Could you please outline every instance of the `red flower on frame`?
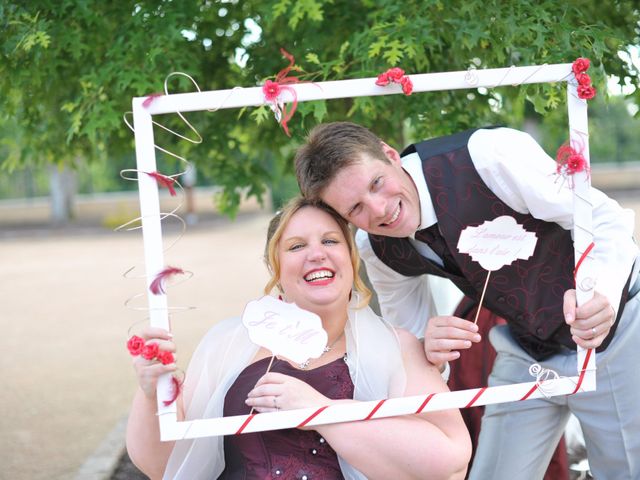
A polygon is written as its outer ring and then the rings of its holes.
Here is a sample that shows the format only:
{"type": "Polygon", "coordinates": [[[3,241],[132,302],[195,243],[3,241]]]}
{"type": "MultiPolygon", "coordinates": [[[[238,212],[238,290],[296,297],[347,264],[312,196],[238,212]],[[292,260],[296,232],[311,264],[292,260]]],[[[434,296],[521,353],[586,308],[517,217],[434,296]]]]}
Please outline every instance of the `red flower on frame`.
{"type": "Polygon", "coordinates": [[[145,340],[137,335],[132,335],[134,336],[130,337],[127,343],[127,348],[129,352],[132,356],[136,356],[141,354],[143,349],[145,345],[145,340]]]}
{"type": "Polygon", "coordinates": [[[581,172],[585,169],[586,162],[582,154],[578,153],[571,155],[567,158],[566,165],[566,169],[568,174],[572,174],[576,173],[581,172]]]}
{"type": "Polygon", "coordinates": [[[266,81],[262,88],[263,93],[266,100],[270,102],[275,102],[280,94],[281,90],[279,83],[277,81],[267,80],[266,81]]]}
{"type": "Polygon", "coordinates": [[[396,83],[401,84],[402,90],[405,95],[410,95],[413,90],[413,84],[409,76],[405,75],[404,70],[398,67],[393,67],[382,73],[378,75],[377,79],[375,84],[379,86],[386,86],[392,83],[396,83]]]}
{"type": "Polygon", "coordinates": [[[397,83],[401,82],[402,79],[405,74],[404,70],[398,67],[390,68],[387,72],[388,76],[393,82],[397,83]]]}
{"type": "Polygon", "coordinates": [[[579,85],[590,86],[591,84],[591,79],[589,75],[585,73],[579,73],[574,75],[579,85]]]}
{"type": "Polygon", "coordinates": [[[170,364],[175,362],[175,360],[174,356],[172,352],[166,351],[160,351],[157,356],[158,361],[159,361],[164,365],[170,364]]]}
{"type": "Polygon", "coordinates": [[[569,181],[569,185],[573,186],[573,175],[577,173],[585,171],[589,173],[587,162],[582,153],[578,151],[570,145],[563,145],[557,150],[556,157],[557,164],[556,169],[556,173],[569,181]]]}
{"type": "Polygon", "coordinates": [[[292,76],[288,76],[294,65],[295,61],[294,57],[281,47],[280,51],[283,56],[289,60],[289,65],[281,70],[275,77],[275,81],[267,80],[263,86],[262,90],[266,102],[270,103],[277,120],[281,125],[286,135],[290,137],[291,135],[288,129],[288,122],[292,117],[297,107],[297,97],[296,90],[289,84],[294,84],[300,82],[299,78],[292,76]],[[286,105],[279,99],[280,95],[285,91],[289,93],[293,99],[290,109],[288,110],[286,105]]]}
{"type": "Polygon", "coordinates": [[[142,357],[148,360],[151,360],[155,359],[159,352],[159,347],[157,343],[151,343],[144,346],[141,352],[142,357]]]}
{"type": "Polygon", "coordinates": [[[580,57],[573,62],[572,66],[572,70],[576,76],[577,74],[584,73],[590,66],[590,61],[588,58],[580,57]]]}
{"type": "Polygon", "coordinates": [[[400,82],[402,86],[402,90],[405,95],[411,95],[411,94],[413,90],[413,84],[411,80],[408,76],[406,76],[402,78],[400,82]]]}
{"type": "Polygon", "coordinates": [[[596,92],[595,88],[590,85],[579,85],[577,88],[577,93],[579,98],[587,100],[589,100],[595,97],[596,96],[596,92]]]}
{"type": "Polygon", "coordinates": [[[379,86],[385,86],[389,84],[390,82],[389,76],[387,72],[386,72],[379,74],[375,83],[375,84],[379,86]]]}

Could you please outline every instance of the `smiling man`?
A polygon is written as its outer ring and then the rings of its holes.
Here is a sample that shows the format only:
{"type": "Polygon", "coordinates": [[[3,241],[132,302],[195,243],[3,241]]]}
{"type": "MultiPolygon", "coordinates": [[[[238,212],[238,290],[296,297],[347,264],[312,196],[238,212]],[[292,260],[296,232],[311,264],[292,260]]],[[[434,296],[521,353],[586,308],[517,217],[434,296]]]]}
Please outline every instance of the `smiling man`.
{"type": "Polygon", "coordinates": [[[573,285],[574,254],[571,233],[573,225],[572,191],[556,182],[556,164],[528,134],[507,128],[475,129],[411,145],[400,154],[364,127],[352,123],[338,122],[317,126],[296,155],[296,172],[302,194],[310,198],[323,200],[360,229],[355,238],[386,319],[419,335],[424,331],[426,357],[438,367],[459,357],[459,352],[482,340],[474,323],[452,316],[430,318],[434,307],[426,281],[426,273],[448,278],[470,298],[479,300],[487,272],[455,248],[462,230],[506,214],[537,235],[538,242],[532,258],[506,266],[492,276],[485,295],[484,306],[507,321],[507,325],[493,328],[489,339],[499,354],[488,383],[493,386],[531,381],[527,368],[535,362],[564,376],[575,375],[576,345],[598,349],[597,393],[487,406],[470,479],[542,478],[570,412],[574,412],[584,427],[591,470],[596,478],[640,478],[640,435],[640,414],[630,401],[640,394],[639,376],[625,374],[626,366],[640,361],[640,352],[635,346],[640,340],[640,290],[638,248],[632,238],[634,227],[633,214],[596,189],[592,189],[594,236],[593,258],[599,270],[594,299],[576,309],[573,285]],[[497,462],[495,452],[505,452],[497,462]]]}

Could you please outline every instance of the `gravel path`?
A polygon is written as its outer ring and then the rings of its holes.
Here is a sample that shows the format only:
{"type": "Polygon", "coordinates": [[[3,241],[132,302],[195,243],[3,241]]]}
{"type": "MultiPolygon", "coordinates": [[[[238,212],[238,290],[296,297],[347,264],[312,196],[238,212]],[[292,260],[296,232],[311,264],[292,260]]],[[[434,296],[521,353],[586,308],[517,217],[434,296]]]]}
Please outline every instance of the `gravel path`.
{"type": "MultiPolygon", "coordinates": [[[[127,413],[134,390],[135,381],[125,346],[128,330],[133,323],[146,321],[144,312],[125,308],[123,302],[144,290],[144,282],[141,278],[125,279],[122,275],[127,269],[143,261],[141,232],[116,233],[104,230],[71,228],[66,230],[31,229],[25,232],[4,232],[0,237],[0,299],[3,309],[0,319],[0,370],[6,383],[0,390],[0,404],[4,412],[0,417],[0,478],[15,480],[74,479],[79,468],[127,413]]],[[[269,213],[240,214],[235,222],[221,219],[211,220],[190,229],[165,255],[166,263],[195,272],[191,279],[169,290],[169,305],[193,305],[197,309],[174,315],[172,323],[178,347],[178,364],[184,368],[197,341],[215,321],[241,313],[247,299],[260,296],[267,277],[261,260],[269,213]]],[[[169,231],[165,235],[165,246],[177,235],[169,231]]],[[[143,297],[133,305],[145,305],[147,299],[143,297]]]]}

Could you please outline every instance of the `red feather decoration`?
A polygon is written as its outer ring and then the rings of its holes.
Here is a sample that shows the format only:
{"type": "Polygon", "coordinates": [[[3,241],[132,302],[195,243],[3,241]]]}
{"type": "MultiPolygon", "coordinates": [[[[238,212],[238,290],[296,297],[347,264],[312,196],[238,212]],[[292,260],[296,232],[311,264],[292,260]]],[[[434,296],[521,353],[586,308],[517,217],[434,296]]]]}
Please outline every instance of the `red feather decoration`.
{"type": "Polygon", "coordinates": [[[181,384],[175,376],[173,376],[172,379],[172,385],[173,387],[172,392],[172,396],[170,399],[166,400],[163,401],[164,406],[168,406],[175,402],[179,395],[181,391],[181,384]]]}
{"type": "Polygon", "coordinates": [[[165,279],[177,274],[184,274],[183,270],[177,267],[172,267],[168,266],[156,275],[149,288],[152,293],[156,295],[164,294],[166,293],[164,283],[165,279]]]}
{"type": "Polygon", "coordinates": [[[175,183],[175,179],[154,171],[155,172],[145,172],[146,174],[155,179],[160,186],[166,187],[169,191],[171,196],[176,196],[176,191],[173,185],[175,183]]]}

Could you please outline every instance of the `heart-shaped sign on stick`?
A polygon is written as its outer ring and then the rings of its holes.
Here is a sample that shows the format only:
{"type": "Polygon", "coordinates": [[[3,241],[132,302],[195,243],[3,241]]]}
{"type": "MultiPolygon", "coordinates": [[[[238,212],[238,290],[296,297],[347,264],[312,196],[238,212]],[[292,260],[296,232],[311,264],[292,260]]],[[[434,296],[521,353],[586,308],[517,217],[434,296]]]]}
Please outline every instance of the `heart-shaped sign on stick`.
{"type": "Polygon", "coordinates": [[[327,344],[328,336],[322,325],[320,317],[293,304],[284,302],[269,296],[265,296],[260,299],[249,302],[245,308],[242,317],[242,322],[247,329],[250,339],[254,343],[271,351],[273,355],[280,355],[300,364],[311,358],[317,358],[321,356],[327,344]]]}
{"type": "Polygon", "coordinates": [[[488,283],[491,271],[495,271],[520,259],[525,261],[533,254],[537,240],[536,234],[525,230],[513,217],[504,215],[496,218],[491,221],[487,221],[476,227],[467,227],[461,233],[457,246],[458,250],[469,255],[489,272],[487,276],[481,296],[474,323],[477,321],[488,283]]]}

